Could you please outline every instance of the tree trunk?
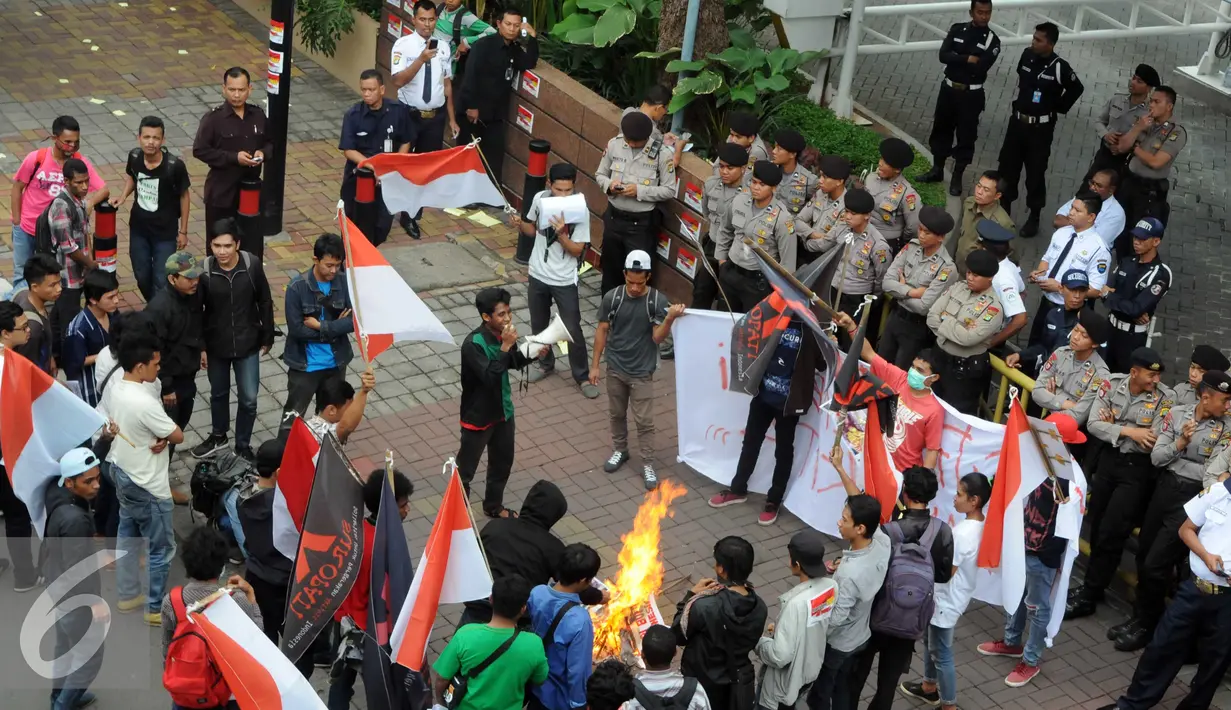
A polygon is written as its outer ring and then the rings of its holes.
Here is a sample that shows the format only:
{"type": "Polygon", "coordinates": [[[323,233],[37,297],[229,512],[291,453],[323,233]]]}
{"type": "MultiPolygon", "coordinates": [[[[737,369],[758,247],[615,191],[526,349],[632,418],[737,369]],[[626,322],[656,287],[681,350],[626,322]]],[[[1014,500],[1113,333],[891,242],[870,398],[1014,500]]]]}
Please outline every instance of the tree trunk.
{"type": "MultiPolygon", "coordinates": [[[[730,43],[725,17],[725,0],[700,0],[700,4],[694,50],[694,58],[701,58],[710,53],[719,53],[726,49],[730,43]]],[[[689,0],[663,0],[661,12],[657,50],[662,51],[676,47],[682,47],[689,0]]],[[[664,82],[669,86],[674,86],[676,75],[664,74],[664,82]]]]}

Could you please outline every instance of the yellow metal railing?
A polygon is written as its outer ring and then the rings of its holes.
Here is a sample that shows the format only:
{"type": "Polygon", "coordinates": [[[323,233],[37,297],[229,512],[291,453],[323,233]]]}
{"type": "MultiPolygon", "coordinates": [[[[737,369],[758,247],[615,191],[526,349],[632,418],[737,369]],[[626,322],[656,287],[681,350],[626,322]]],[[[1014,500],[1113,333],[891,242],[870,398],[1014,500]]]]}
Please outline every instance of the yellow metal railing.
{"type": "Polygon", "coordinates": [[[1021,391],[1020,397],[1023,408],[1028,406],[1033,387],[1034,381],[1019,370],[1008,366],[1002,359],[993,354],[989,354],[993,370],[1001,376],[992,417],[992,422],[1001,423],[1005,413],[1008,400],[1008,392],[1010,384],[1017,386],[1021,391]]]}

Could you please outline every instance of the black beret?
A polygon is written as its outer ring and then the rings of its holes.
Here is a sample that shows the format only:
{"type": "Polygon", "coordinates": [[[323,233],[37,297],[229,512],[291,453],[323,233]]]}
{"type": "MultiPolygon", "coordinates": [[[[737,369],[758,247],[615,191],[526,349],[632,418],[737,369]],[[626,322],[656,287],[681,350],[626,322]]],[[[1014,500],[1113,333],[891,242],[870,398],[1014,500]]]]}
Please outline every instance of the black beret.
{"type": "Polygon", "coordinates": [[[1130,356],[1130,366],[1135,367],[1140,367],[1151,371],[1160,373],[1164,371],[1164,366],[1161,358],[1157,352],[1151,348],[1142,346],[1133,350],[1130,356]]]}
{"type": "Polygon", "coordinates": [[[1111,327],[1107,318],[1090,309],[1082,309],[1079,318],[1080,325],[1085,329],[1087,333],[1097,346],[1107,342],[1111,335],[1111,327]]]}
{"type": "Polygon", "coordinates": [[[1006,243],[1012,240],[1014,236],[1013,232],[998,223],[982,217],[976,224],[976,230],[979,236],[979,241],[1006,243]]]}
{"type": "Polygon", "coordinates": [[[943,237],[949,233],[955,226],[955,220],[946,210],[940,207],[931,205],[926,205],[920,210],[919,219],[920,223],[930,231],[938,236],[943,237]]]}
{"type": "Polygon", "coordinates": [[[903,139],[890,137],[883,140],[880,145],[880,155],[890,167],[899,170],[903,170],[911,165],[914,159],[914,153],[910,146],[903,139]]]}
{"type": "Polygon", "coordinates": [[[1142,63],[1137,66],[1134,71],[1135,76],[1152,88],[1157,87],[1161,85],[1161,80],[1157,71],[1150,65],[1142,63]]]}
{"type": "Polygon", "coordinates": [[[756,115],[748,112],[737,111],[728,114],[728,124],[731,131],[742,136],[757,136],[760,126],[760,122],[756,115]]]}
{"type": "Polygon", "coordinates": [[[753,173],[753,177],[765,184],[772,187],[777,187],[781,182],[783,178],[783,171],[779,166],[769,161],[763,160],[759,160],[754,164],[753,173]]]}
{"type": "Polygon", "coordinates": [[[839,155],[830,154],[821,157],[819,161],[819,168],[822,175],[827,178],[839,180],[844,180],[848,179],[851,173],[851,165],[849,160],[839,155]]]}
{"type": "Polygon", "coordinates": [[[749,160],[749,151],[745,148],[733,142],[726,142],[718,150],[718,159],[728,165],[742,167],[746,166],[749,160]]]}
{"type": "Polygon", "coordinates": [[[1220,351],[1213,347],[1205,344],[1200,344],[1195,347],[1190,361],[1205,370],[1225,371],[1231,367],[1231,363],[1220,351]]]}
{"type": "Polygon", "coordinates": [[[638,111],[632,111],[622,117],[621,124],[621,132],[626,139],[636,142],[647,140],[651,136],[653,129],[653,122],[647,115],[638,111]]]}
{"type": "Polygon", "coordinates": [[[856,214],[871,214],[875,206],[875,199],[865,190],[857,188],[846,191],[844,199],[844,203],[846,210],[856,214]]]}
{"type": "Polygon", "coordinates": [[[806,147],[806,139],[797,131],[790,129],[785,129],[778,131],[775,135],[775,143],[785,150],[798,154],[802,152],[806,147]]]}
{"type": "Polygon", "coordinates": [[[999,272],[999,262],[992,254],[984,250],[976,249],[969,254],[966,261],[967,270],[981,277],[992,278],[999,272]]]}
{"type": "Polygon", "coordinates": [[[1203,385],[1217,392],[1224,393],[1231,393],[1231,377],[1225,372],[1217,370],[1206,371],[1201,381],[1203,385]]]}
{"type": "Polygon", "coordinates": [[[577,176],[577,171],[576,167],[569,163],[561,162],[553,164],[549,170],[549,182],[553,182],[557,180],[562,180],[575,181],[577,176]]]}

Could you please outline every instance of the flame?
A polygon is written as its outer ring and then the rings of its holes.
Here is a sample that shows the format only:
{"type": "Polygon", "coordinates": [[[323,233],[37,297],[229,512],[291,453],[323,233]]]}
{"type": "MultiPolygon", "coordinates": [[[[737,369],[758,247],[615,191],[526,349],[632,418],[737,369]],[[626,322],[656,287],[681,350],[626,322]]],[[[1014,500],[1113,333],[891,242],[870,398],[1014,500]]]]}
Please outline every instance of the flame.
{"type": "Polygon", "coordinates": [[[623,644],[622,633],[628,630],[630,622],[638,615],[663,583],[663,565],[659,548],[661,519],[669,515],[670,504],[687,492],[683,486],[664,479],[657,489],[647,494],[636,515],[632,530],[621,538],[623,546],[619,556],[619,572],[609,585],[610,599],[601,618],[595,618],[594,657],[621,656],[623,644]]]}

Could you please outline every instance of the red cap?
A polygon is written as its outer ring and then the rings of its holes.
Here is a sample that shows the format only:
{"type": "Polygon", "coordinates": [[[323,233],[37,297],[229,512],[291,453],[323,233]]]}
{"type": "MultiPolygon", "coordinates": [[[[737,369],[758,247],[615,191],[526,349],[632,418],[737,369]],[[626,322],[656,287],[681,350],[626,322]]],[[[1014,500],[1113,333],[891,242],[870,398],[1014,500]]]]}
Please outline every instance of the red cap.
{"type": "Polygon", "coordinates": [[[1080,431],[1079,427],[1075,419],[1069,414],[1057,412],[1046,417],[1045,421],[1055,425],[1065,444],[1079,444],[1086,443],[1087,439],[1086,435],[1080,431]]]}

